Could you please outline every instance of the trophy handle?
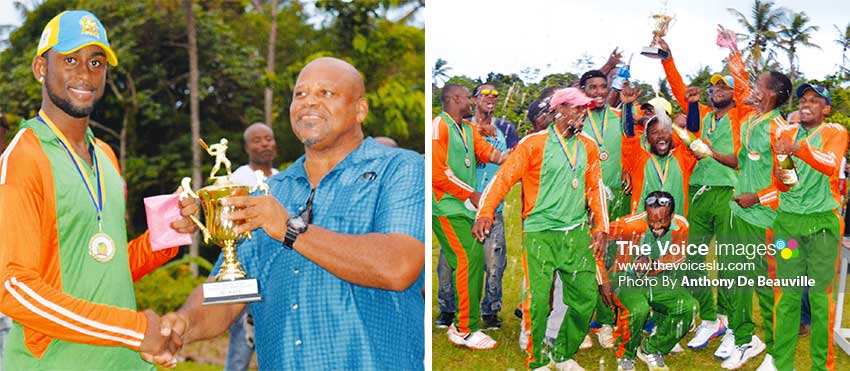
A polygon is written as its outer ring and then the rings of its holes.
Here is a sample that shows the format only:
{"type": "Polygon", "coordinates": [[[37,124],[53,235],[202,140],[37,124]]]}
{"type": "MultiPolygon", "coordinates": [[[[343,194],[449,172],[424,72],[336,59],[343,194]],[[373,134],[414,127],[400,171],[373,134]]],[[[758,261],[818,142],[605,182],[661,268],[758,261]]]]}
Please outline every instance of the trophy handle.
{"type": "Polygon", "coordinates": [[[254,173],[256,179],[256,183],[250,190],[251,193],[256,192],[257,190],[261,191],[265,195],[269,195],[269,187],[265,180],[265,176],[262,170],[255,170],[254,173]]]}
{"type": "MultiPolygon", "coordinates": [[[[196,193],[192,191],[191,184],[191,178],[185,176],[181,181],[182,192],[179,194],[179,198],[181,201],[187,197],[191,197],[197,200],[200,200],[200,198],[196,193]]],[[[193,215],[188,216],[201,231],[204,237],[204,242],[208,243],[211,238],[211,235],[208,229],[193,215]]]]}

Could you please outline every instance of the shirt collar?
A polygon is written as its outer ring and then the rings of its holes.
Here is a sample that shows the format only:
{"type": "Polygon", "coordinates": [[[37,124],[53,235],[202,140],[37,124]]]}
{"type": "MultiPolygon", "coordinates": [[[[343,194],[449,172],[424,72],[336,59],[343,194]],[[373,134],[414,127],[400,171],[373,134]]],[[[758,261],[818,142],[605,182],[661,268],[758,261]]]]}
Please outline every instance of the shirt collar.
{"type": "MultiPolygon", "coordinates": [[[[331,170],[328,174],[354,166],[362,162],[381,157],[389,148],[375,141],[372,137],[368,137],[363,140],[361,144],[350,153],[331,170]]],[[[284,178],[298,179],[302,179],[309,182],[304,165],[306,158],[306,154],[300,157],[290,166],[281,173],[282,177],[275,177],[278,179],[284,178]]]]}

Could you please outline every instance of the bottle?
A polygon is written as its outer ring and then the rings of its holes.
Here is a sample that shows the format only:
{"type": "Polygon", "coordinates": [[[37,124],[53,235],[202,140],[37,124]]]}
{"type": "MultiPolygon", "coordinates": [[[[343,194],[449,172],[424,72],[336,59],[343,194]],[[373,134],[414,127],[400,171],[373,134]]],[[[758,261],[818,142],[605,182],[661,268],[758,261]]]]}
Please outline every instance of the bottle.
{"type": "Polygon", "coordinates": [[[631,77],[630,70],[630,65],[633,54],[630,57],[630,58],[628,63],[623,65],[618,71],[616,76],[612,83],[611,88],[617,91],[622,91],[623,86],[626,80],[631,77]]]}
{"type": "Polygon", "coordinates": [[[702,159],[711,156],[711,151],[707,144],[704,142],[694,134],[687,130],[678,126],[678,125],[673,124],[672,127],[674,131],[684,144],[689,148],[696,154],[698,158],[702,159]]]}
{"type": "Polygon", "coordinates": [[[777,154],[776,158],[779,163],[778,176],[780,181],[784,184],[789,187],[795,187],[798,183],[798,175],[796,171],[796,165],[789,155],[783,155],[777,154]]]}

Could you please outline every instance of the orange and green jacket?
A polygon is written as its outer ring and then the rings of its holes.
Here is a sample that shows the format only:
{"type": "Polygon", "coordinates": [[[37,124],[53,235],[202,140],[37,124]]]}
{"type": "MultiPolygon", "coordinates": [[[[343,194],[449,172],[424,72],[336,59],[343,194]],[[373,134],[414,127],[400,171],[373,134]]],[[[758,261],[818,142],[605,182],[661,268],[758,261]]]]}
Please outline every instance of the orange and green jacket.
{"type": "MultiPolygon", "coordinates": [[[[746,107],[743,103],[747,93],[736,80],[734,92],[736,107],[732,107],[720,120],[716,119],[714,109],[699,102],[699,128],[695,133],[705,141],[709,143],[715,151],[725,154],[737,154],[741,144],[739,134],[744,112],[737,107],[746,107]]],[[[724,165],[711,157],[698,161],[690,179],[690,185],[698,185],[736,187],[738,178],[736,170],[724,165]]],[[[672,94],[683,109],[685,113],[689,113],[690,107],[685,95],[686,87],[676,67],[672,56],[662,62],[667,80],[670,86],[672,94]]]]}
{"type": "MultiPolygon", "coordinates": [[[[839,188],[839,175],[842,170],[841,161],[848,148],[848,132],[842,125],[833,123],[823,123],[810,130],[806,130],[800,125],[790,125],[780,132],[780,137],[791,142],[799,143],[799,149],[794,155],[798,180],[798,184],[789,189],[773,174],[773,183],[778,185],[777,189],[781,191],[778,198],[778,211],[799,214],[809,214],[837,210],[841,204],[841,196],[839,188]]],[[[760,202],[765,203],[777,202],[775,194],[760,194],[760,202]]]]}
{"type": "Polygon", "coordinates": [[[464,202],[475,192],[477,179],[476,162],[486,163],[490,161],[491,154],[498,150],[490,144],[486,140],[468,120],[462,120],[461,125],[466,138],[468,149],[464,145],[464,140],[461,136],[461,132],[447,113],[443,112],[433,120],[432,127],[432,215],[438,216],[465,215],[472,217],[473,213],[464,206],[464,202]],[[466,166],[464,158],[469,158],[470,166],[466,166]]]}
{"type": "MultiPolygon", "coordinates": [[[[497,206],[518,181],[522,181],[522,206],[523,231],[530,232],[565,229],[582,224],[591,224],[591,233],[608,231],[609,225],[597,144],[583,132],[564,140],[567,149],[573,156],[575,167],[571,167],[555,131],[553,124],[546,129],[526,136],[517,145],[509,157],[501,166],[482,195],[477,218],[493,218],[497,206]]],[[[597,278],[602,282],[608,278],[603,262],[597,261],[597,278]]]]}
{"type": "Polygon", "coordinates": [[[743,60],[739,51],[729,55],[729,67],[735,83],[735,101],[741,120],[740,135],[740,146],[737,152],[739,173],[735,196],[748,193],[757,193],[760,203],[747,208],[740,207],[734,200],[730,201],[730,207],[734,214],[750,224],[764,228],[771,228],[776,215],[779,200],[778,193],[785,189],[784,185],[774,178],[773,172],[778,164],[773,149],[779,132],[789,126],[777,108],[760,116],[753,106],[746,104],[744,100],[752,94],[743,60]],[[753,161],[752,154],[758,154],[753,161]]]}
{"type": "MultiPolygon", "coordinates": [[[[635,245],[646,243],[650,240],[669,240],[671,244],[680,245],[683,249],[670,250],[666,255],[661,256],[656,244],[650,243],[653,253],[653,260],[666,265],[685,262],[684,248],[688,242],[689,225],[686,218],[677,214],[673,215],[670,228],[667,234],[658,239],[654,238],[649,229],[645,211],[640,213],[629,215],[611,222],[608,238],[609,243],[617,241],[629,241],[635,245]]],[[[626,247],[621,249],[618,244],[615,262],[611,269],[612,273],[626,267],[633,259],[630,249],[626,247]]],[[[649,271],[650,274],[657,274],[661,270],[649,271]]]]}
{"type": "MultiPolygon", "coordinates": [[[[147,327],[146,315],[137,311],[133,283],[175,255],[177,248],[152,252],[148,233],[128,242],[126,237],[124,188],[116,157],[109,146],[88,132],[87,139],[101,163],[104,185],[103,229],[115,242],[115,255],[109,262],[101,263],[89,256],[89,240],[98,230],[96,212],[84,183],[66,151],[50,128],[36,117],[24,122],[0,159],[0,280],[0,311],[15,321],[5,345],[4,365],[13,369],[50,369],[68,367],[69,362],[84,362],[88,369],[144,369],[153,367],[139,358],[138,351],[147,327]]],[[[94,170],[85,163],[81,165],[92,180],[94,170]]]]}
{"type": "Polygon", "coordinates": [[[661,158],[649,152],[648,144],[642,144],[639,136],[627,137],[623,144],[624,153],[629,153],[625,170],[631,178],[632,189],[630,210],[633,215],[643,210],[643,203],[645,196],[654,191],[666,191],[673,195],[676,206],[676,214],[687,215],[688,207],[688,195],[689,179],[697,161],[691,152],[679,143],[674,144],[665,158],[661,158]],[[661,185],[660,177],[654,166],[653,157],[662,166],[662,174],[666,174],[665,181],[661,185]],[[671,156],[674,161],[668,161],[671,156]]]}

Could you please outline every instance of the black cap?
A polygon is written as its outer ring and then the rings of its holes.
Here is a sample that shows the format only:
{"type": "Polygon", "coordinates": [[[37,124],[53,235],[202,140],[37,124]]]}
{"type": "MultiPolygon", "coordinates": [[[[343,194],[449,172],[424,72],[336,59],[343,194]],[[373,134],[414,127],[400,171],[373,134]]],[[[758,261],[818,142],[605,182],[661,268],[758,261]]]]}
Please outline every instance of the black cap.
{"type": "Polygon", "coordinates": [[[579,87],[584,89],[586,81],[591,78],[600,77],[606,80],[607,83],[607,77],[604,73],[599,70],[592,70],[585,72],[581,77],[579,83],[579,87]]]}
{"type": "Polygon", "coordinates": [[[537,118],[540,114],[548,112],[549,104],[551,97],[547,97],[545,98],[536,100],[531,103],[528,108],[527,118],[530,122],[534,122],[535,118],[537,118]]]}

